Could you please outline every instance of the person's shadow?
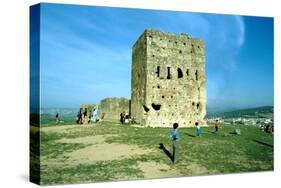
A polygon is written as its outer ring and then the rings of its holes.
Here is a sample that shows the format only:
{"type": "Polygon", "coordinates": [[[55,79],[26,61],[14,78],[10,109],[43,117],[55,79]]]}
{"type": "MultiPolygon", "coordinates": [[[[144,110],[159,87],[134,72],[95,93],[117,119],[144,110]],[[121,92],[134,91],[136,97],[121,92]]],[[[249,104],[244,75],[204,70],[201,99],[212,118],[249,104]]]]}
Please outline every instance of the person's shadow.
{"type": "Polygon", "coordinates": [[[188,133],[184,133],[190,137],[195,138],[196,136],[192,134],[188,133]]]}
{"type": "Polygon", "coordinates": [[[273,145],[267,143],[254,139],[253,141],[259,144],[273,148],[273,145]]]}
{"type": "Polygon", "coordinates": [[[166,149],[163,143],[160,143],[159,145],[159,149],[163,150],[165,154],[169,157],[171,161],[173,161],[173,157],[171,153],[166,149]]]}

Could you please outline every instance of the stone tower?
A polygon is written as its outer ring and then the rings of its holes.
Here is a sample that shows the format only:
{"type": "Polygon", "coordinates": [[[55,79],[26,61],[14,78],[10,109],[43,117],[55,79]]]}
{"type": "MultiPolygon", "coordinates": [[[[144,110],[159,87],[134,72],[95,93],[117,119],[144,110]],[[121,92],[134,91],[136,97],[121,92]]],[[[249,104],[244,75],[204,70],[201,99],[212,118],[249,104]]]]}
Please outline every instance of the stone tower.
{"type": "Polygon", "coordinates": [[[132,55],[131,106],[131,115],[141,125],[153,127],[171,127],[173,123],[177,122],[182,127],[193,127],[197,121],[202,126],[207,125],[203,118],[206,114],[206,91],[205,86],[206,82],[205,65],[205,46],[203,40],[193,38],[189,35],[185,34],[176,35],[172,33],[167,33],[156,30],[145,30],[134,45],[132,55]]]}

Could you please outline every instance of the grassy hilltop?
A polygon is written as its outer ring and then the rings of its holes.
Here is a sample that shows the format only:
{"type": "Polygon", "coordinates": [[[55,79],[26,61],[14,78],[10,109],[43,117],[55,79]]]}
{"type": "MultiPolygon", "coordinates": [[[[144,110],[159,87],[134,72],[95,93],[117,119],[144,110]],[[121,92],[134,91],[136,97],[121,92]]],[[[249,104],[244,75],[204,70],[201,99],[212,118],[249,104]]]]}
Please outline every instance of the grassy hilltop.
{"type": "MultiPolygon", "coordinates": [[[[273,106],[264,106],[262,107],[252,108],[236,110],[220,112],[211,112],[209,111],[206,117],[207,118],[217,117],[226,118],[267,118],[272,119],[273,117],[273,106]]],[[[43,110],[41,114],[41,125],[44,126],[50,126],[57,125],[53,122],[55,122],[55,116],[58,111],[59,114],[59,119],[62,121],[58,124],[61,125],[66,125],[73,124],[75,123],[75,119],[77,115],[78,109],[57,109],[53,108],[55,109],[43,109],[43,110]]]]}
{"type": "Polygon", "coordinates": [[[95,125],[78,125],[56,126],[49,126],[41,128],[41,182],[44,184],[52,184],[92,182],[115,180],[144,179],[167,177],[189,176],[211,174],[234,173],[273,170],[273,135],[268,134],[254,127],[250,126],[237,125],[233,126],[228,125],[221,128],[217,134],[213,134],[213,127],[203,128],[203,134],[202,138],[195,137],[195,128],[180,128],[179,157],[179,161],[174,165],[169,157],[169,153],[171,142],[168,136],[170,129],[164,128],[141,128],[128,125],[121,125],[115,122],[103,122],[95,125]],[[240,128],[242,134],[239,136],[232,134],[234,128],[240,128]]]}

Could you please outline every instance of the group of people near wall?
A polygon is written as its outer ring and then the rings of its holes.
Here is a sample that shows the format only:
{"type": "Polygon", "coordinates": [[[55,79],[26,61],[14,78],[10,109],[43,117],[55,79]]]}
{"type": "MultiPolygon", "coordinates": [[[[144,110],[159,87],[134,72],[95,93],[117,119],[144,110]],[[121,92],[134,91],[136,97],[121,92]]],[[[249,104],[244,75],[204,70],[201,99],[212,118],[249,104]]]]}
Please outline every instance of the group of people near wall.
{"type": "Polygon", "coordinates": [[[95,123],[99,121],[100,121],[101,118],[99,116],[98,109],[96,108],[91,109],[85,108],[80,108],[80,110],[79,110],[77,115],[76,122],[78,124],[84,124],[95,123]]]}
{"type": "Polygon", "coordinates": [[[267,125],[265,128],[265,132],[272,134],[274,134],[274,126],[272,125],[267,125]]]}
{"type": "Polygon", "coordinates": [[[129,124],[129,123],[131,120],[130,116],[128,112],[123,111],[123,112],[120,113],[120,120],[121,124],[129,124]]]}

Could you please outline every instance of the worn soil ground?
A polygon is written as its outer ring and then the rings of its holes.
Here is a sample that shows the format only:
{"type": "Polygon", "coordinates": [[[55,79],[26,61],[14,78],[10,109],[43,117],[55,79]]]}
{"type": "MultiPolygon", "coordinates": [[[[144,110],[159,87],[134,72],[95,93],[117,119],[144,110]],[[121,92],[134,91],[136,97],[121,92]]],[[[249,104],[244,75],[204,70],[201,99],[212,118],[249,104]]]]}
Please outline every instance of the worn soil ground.
{"type": "MultiPolygon", "coordinates": [[[[89,165],[94,164],[97,162],[101,162],[115,160],[120,160],[129,159],[133,157],[158,153],[160,152],[155,149],[145,149],[141,148],[137,145],[128,144],[112,143],[106,143],[106,138],[119,136],[117,135],[96,135],[94,136],[86,136],[74,138],[62,138],[54,141],[57,144],[84,144],[88,146],[68,152],[66,152],[54,159],[46,157],[42,159],[42,165],[52,166],[64,168],[67,167],[72,167],[78,165],[89,165]]],[[[134,167],[140,169],[143,173],[143,178],[153,178],[174,177],[183,175],[179,171],[170,167],[170,166],[160,162],[149,161],[147,162],[140,162],[134,167]]],[[[81,127],[76,125],[64,125],[66,126],[61,126],[45,127],[41,129],[42,132],[47,133],[54,133],[65,134],[77,131],[77,129],[81,129],[81,127]]],[[[195,164],[192,168],[194,167],[193,171],[197,172],[201,170],[195,164]]],[[[86,129],[92,127],[88,125],[83,125],[82,129],[86,129]]]]}
{"type": "MultiPolygon", "coordinates": [[[[183,128],[179,129],[181,138],[179,144],[179,159],[177,163],[173,164],[170,157],[171,141],[168,135],[171,129],[167,128],[141,128],[137,126],[121,125],[117,123],[108,122],[92,125],[61,125],[42,127],[40,135],[41,143],[40,148],[41,184],[50,184],[79,183],[121,180],[144,179],[187,176],[229,173],[231,173],[273,170],[273,136],[265,133],[253,127],[241,126],[242,136],[234,136],[231,131],[238,126],[226,126],[220,130],[218,134],[214,134],[212,128],[204,128],[202,138],[195,137],[196,130],[191,128],[183,128]]],[[[31,132],[38,134],[38,128],[31,128],[31,132]]]]}

